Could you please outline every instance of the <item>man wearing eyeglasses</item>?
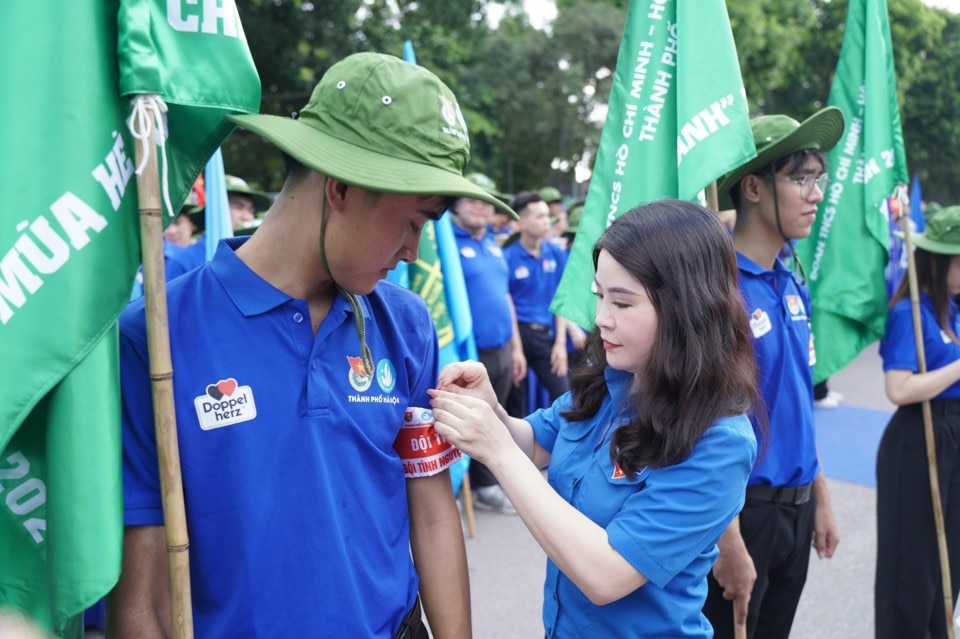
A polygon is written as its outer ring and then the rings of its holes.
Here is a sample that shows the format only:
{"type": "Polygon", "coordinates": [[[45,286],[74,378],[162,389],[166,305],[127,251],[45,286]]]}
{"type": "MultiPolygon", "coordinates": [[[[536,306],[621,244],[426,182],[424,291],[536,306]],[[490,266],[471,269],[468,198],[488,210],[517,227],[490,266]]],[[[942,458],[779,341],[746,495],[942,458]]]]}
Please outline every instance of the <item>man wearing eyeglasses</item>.
{"type": "Polygon", "coordinates": [[[749,479],[744,507],[718,543],[720,552],[709,580],[709,592],[704,612],[713,625],[716,638],[734,637],[734,624],[747,626],[747,636],[765,639],[787,639],[807,574],[811,542],[820,557],[831,557],[840,541],[814,439],[812,366],[815,361],[809,294],[792,242],[809,235],[828,184],[824,153],[835,145],[843,132],[844,122],[839,108],[827,107],[801,123],[784,115],[764,115],[751,121],[758,156],[724,176],[718,184],[721,209],[736,208],[737,215],[733,233],[739,268],[740,284],[753,338],[764,406],[751,418],[763,451],[749,479]],[[777,257],[784,248],[792,255],[795,273],[777,257]]]}

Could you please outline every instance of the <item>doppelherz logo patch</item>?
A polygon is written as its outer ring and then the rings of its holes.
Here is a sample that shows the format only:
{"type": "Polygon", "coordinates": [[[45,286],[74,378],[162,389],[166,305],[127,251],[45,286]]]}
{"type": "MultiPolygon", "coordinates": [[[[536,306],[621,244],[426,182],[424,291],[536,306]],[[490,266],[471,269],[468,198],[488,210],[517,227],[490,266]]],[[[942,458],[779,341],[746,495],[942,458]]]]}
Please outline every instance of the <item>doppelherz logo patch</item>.
{"type": "Polygon", "coordinates": [[[235,378],[229,378],[207,386],[205,393],[195,398],[194,402],[200,425],[203,430],[210,430],[254,419],[257,413],[253,392],[250,386],[239,386],[235,378]]]}

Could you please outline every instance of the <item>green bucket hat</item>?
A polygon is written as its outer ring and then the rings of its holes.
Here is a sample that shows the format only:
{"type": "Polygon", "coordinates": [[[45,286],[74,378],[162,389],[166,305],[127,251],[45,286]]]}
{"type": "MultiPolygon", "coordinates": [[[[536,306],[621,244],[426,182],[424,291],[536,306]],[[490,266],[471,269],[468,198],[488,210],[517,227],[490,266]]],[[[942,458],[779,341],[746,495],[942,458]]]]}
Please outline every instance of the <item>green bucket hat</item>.
{"type": "Polygon", "coordinates": [[[563,197],[559,190],[551,186],[546,186],[541,188],[540,188],[538,192],[543,201],[549,204],[562,201],[563,197]]]}
{"type": "MultiPolygon", "coordinates": [[[[916,247],[932,253],[948,255],[960,255],[960,206],[956,205],[939,209],[926,219],[926,226],[923,233],[911,236],[912,242],[916,247]]],[[[897,231],[896,235],[903,237],[902,231],[897,231]]]]}
{"type": "Polygon", "coordinates": [[[503,208],[502,201],[462,176],[469,157],[469,142],[467,128],[455,96],[449,88],[427,69],[384,54],[359,53],[349,56],[331,67],[320,80],[309,101],[296,118],[265,115],[228,115],[227,119],[263,137],[310,169],[365,189],[381,193],[466,197],[479,199],[503,208]]]}
{"type": "Polygon", "coordinates": [[[500,192],[499,191],[495,182],[486,175],[478,172],[473,172],[465,175],[466,179],[495,197],[502,202],[505,202],[509,200],[509,196],[500,192]]]}
{"type": "Polygon", "coordinates": [[[577,232],[584,208],[584,203],[581,201],[572,206],[568,213],[568,225],[565,233],[573,234],[577,232]]]}
{"type": "Polygon", "coordinates": [[[757,117],[751,120],[751,126],[757,151],[757,155],[751,160],[722,177],[718,183],[718,197],[721,210],[734,208],[730,193],[731,189],[738,185],[742,178],[759,170],[794,152],[809,149],[828,151],[837,143],[844,130],[844,118],[841,110],[831,106],[823,109],[812,115],[801,123],[785,115],[767,115],[757,117]]]}
{"type": "Polygon", "coordinates": [[[261,212],[268,210],[272,203],[270,197],[264,192],[251,188],[246,181],[241,178],[227,174],[225,177],[226,192],[245,195],[252,199],[256,211],[261,212]]]}

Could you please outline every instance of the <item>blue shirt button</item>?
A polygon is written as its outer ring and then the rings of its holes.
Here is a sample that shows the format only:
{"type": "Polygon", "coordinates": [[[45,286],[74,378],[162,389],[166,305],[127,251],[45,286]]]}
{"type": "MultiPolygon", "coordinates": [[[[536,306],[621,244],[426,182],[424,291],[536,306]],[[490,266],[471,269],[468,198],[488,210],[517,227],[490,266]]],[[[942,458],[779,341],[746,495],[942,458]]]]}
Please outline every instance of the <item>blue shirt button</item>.
{"type": "Polygon", "coordinates": [[[293,320],[297,323],[302,323],[304,317],[300,312],[296,312],[293,316],[293,320]]]}

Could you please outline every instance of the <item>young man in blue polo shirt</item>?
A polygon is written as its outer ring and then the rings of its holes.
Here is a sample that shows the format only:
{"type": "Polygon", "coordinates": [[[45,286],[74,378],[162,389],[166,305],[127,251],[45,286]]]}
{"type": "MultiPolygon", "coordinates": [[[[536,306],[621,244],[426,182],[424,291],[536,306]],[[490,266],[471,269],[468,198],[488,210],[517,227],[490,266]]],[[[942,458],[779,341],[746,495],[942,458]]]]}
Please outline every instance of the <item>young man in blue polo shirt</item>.
{"type": "MultiPolygon", "coordinates": [[[[505,406],[512,388],[526,376],[526,363],[520,338],[512,299],[509,292],[509,269],[501,248],[494,239],[490,227],[496,207],[489,202],[473,198],[457,198],[451,209],[467,295],[469,301],[479,359],[486,369],[499,403],[505,406]]],[[[508,514],[516,514],[515,510],[494,476],[484,464],[472,459],[469,468],[470,483],[477,506],[508,514]]],[[[474,173],[466,177],[498,199],[502,199],[490,177],[474,173]]]]}
{"type": "MultiPolygon", "coordinates": [[[[168,295],[176,415],[190,543],[193,616],[197,638],[267,638],[312,636],[423,639],[428,634],[421,620],[421,602],[435,638],[471,636],[469,590],[461,522],[446,469],[460,454],[431,430],[427,390],[437,382],[437,335],[422,299],[381,279],[399,262],[416,260],[421,228],[460,196],[497,201],[461,176],[470,153],[467,132],[453,93],[429,71],[386,55],[354,54],[329,69],[297,119],[259,115],[231,117],[233,121],[267,139],[285,153],[289,174],[278,199],[255,235],[221,242],[214,260],[170,285],[168,295]]],[[[122,574],[110,607],[116,636],[156,637],[169,632],[168,576],[149,382],[143,303],[130,306],[121,319],[121,369],[123,386],[125,534],[122,574]]]]}
{"type": "MultiPolygon", "coordinates": [[[[562,248],[546,240],[551,231],[549,206],[536,191],[518,193],[511,201],[511,206],[519,216],[519,238],[503,250],[510,269],[510,293],[514,302],[521,341],[529,370],[533,370],[539,383],[548,390],[550,403],[568,390],[567,321],[550,310],[550,304],[556,292],[568,255],[562,248]]],[[[522,418],[538,406],[527,406],[527,384],[522,384],[520,388],[512,391],[506,408],[510,415],[522,418]]]]}
{"type": "Polygon", "coordinates": [[[785,244],[808,236],[826,187],[825,152],[834,146],[844,130],[841,111],[828,106],[801,123],[783,115],[760,116],[751,121],[758,156],[725,176],[718,185],[721,209],[737,209],[733,237],[740,273],[740,286],[753,337],[769,432],[761,444],[763,451],[748,481],[745,506],[718,543],[720,553],[709,580],[709,594],[704,610],[718,638],[734,637],[734,626],[746,623],[748,636],[758,639],[787,639],[806,578],[811,542],[820,557],[832,557],[839,540],[826,481],[819,463],[814,436],[812,366],[815,361],[808,288],[777,256],[785,244]]]}

